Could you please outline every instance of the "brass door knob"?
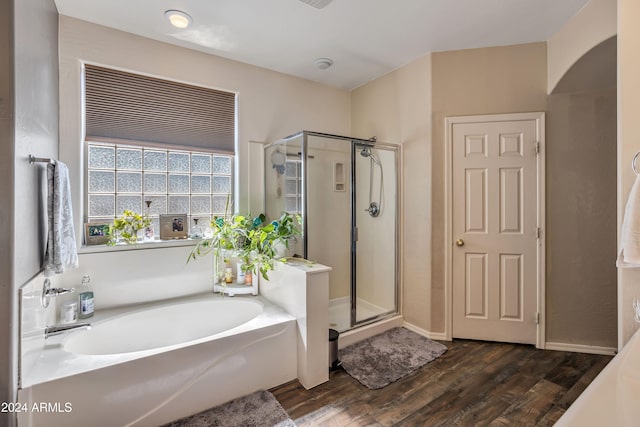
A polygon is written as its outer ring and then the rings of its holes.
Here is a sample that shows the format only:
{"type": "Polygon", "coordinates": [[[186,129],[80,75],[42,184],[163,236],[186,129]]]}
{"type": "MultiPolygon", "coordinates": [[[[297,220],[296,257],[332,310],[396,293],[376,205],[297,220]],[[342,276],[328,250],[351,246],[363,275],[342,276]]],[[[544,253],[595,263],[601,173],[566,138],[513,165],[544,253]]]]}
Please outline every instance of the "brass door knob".
{"type": "Polygon", "coordinates": [[[465,243],[463,239],[459,239],[456,241],[456,245],[459,247],[465,246],[464,245],[465,243]]]}

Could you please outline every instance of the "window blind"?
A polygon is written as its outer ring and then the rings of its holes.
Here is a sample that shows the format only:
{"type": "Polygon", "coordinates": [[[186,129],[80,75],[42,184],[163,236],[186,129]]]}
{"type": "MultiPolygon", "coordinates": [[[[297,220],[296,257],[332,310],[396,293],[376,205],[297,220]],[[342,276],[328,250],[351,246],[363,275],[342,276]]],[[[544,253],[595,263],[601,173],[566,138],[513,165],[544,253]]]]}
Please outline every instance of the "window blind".
{"type": "Polygon", "coordinates": [[[235,94],[228,92],[160,79],[86,64],[85,69],[85,90],[86,134],[87,138],[104,138],[127,141],[162,143],[178,146],[199,148],[233,154],[235,150],[235,94]]]}

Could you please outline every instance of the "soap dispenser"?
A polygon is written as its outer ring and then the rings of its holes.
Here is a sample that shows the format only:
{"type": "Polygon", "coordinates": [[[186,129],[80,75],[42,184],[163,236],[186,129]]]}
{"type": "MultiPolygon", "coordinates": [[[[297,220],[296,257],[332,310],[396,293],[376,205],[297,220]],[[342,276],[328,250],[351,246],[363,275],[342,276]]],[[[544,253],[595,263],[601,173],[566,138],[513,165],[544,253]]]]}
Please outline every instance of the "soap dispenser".
{"type": "Polygon", "coordinates": [[[89,275],[84,275],[82,278],[81,284],[79,288],[79,310],[78,317],[82,319],[91,317],[94,313],[94,293],[90,285],[91,280],[89,275]]]}

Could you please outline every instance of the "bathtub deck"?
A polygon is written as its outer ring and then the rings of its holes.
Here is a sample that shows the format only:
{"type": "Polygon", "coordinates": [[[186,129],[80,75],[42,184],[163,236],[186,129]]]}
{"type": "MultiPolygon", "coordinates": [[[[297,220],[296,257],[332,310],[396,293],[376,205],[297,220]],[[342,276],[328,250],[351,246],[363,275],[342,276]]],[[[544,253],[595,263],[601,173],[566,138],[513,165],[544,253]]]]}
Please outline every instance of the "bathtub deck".
{"type": "Polygon", "coordinates": [[[307,391],[296,381],[274,388],[272,392],[299,427],[324,425],[331,426],[385,426],[500,425],[552,426],[570,405],[612,358],[608,356],[538,350],[531,346],[463,340],[443,342],[449,349],[445,355],[409,376],[380,390],[368,390],[343,371],[332,373],[329,382],[307,391]]]}

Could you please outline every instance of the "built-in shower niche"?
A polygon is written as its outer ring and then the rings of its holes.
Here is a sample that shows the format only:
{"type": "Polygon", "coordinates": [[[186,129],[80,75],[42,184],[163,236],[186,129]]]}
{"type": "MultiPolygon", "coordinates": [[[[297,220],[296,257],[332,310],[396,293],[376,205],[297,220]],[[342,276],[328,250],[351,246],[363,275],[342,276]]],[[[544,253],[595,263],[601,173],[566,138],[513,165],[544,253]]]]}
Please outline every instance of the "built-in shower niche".
{"type": "Polygon", "coordinates": [[[304,218],[303,236],[291,244],[293,252],[305,258],[332,267],[330,275],[330,327],[342,332],[398,313],[398,285],[398,181],[397,177],[399,146],[343,136],[303,131],[265,146],[265,212],[269,218],[276,218],[284,211],[300,214],[304,218]]]}

